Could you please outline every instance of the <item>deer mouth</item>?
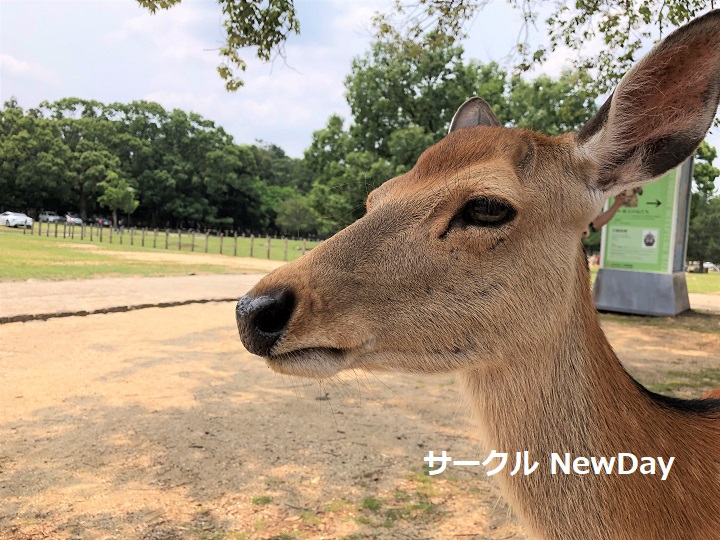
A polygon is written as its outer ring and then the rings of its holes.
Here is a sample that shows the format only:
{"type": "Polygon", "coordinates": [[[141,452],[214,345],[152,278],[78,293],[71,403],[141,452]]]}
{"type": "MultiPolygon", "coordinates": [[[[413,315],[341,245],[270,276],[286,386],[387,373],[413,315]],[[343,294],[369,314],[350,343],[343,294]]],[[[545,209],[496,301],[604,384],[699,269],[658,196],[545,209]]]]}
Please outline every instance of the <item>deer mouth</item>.
{"type": "Polygon", "coordinates": [[[324,378],[334,375],[349,365],[348,350],[328,347],[310,347],[272,355],[265,356],[267,364],[273,371],[284,374],[301,376],[313,378],[324,378]]]}

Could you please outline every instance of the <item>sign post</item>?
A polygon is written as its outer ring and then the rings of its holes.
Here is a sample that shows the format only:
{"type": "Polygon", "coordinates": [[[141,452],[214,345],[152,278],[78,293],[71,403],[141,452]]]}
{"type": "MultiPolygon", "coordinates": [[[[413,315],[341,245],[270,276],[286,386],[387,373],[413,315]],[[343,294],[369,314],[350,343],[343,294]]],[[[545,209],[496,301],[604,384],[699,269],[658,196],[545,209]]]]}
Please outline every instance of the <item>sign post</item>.
{"type": "Polygon", "coordinates": [[[602,232],[600,266],[594,287],[594,296],[597,310],[647,315],[674,316],[690,308],[684,269],[689,213],[690,191],[693,163],[690,159],[651,184],[643,185],[643,191],[637,198],[637,205],[621,207],[602,232]]]}

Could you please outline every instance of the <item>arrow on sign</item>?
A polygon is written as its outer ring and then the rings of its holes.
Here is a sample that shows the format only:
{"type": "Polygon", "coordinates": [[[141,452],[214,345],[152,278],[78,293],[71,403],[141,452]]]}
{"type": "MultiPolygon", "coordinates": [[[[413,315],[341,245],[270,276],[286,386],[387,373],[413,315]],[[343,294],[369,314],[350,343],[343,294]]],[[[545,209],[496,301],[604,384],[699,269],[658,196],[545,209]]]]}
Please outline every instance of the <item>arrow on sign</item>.
{"type": "Polygon", "coordinates": [[[663,203],[657,199],[653,202],[648,202],[645,204],[649,205],[653,205],[657,207],[658,207],[663,203]]]}

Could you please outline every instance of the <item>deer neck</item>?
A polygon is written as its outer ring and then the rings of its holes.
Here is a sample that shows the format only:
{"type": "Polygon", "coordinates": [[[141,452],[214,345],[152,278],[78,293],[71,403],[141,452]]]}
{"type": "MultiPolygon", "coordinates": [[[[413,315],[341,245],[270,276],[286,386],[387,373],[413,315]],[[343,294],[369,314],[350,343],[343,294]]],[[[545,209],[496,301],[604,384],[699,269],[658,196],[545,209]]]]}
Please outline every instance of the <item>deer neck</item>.
{"type": "MultiPolygon", "coordinates": [[[[560,540],[583,538],[626,539],[675,538],[665,523],[652,532],[653,524],[625,522],[618,515],[628,515],[627,504],[638,504],[641,508],[666,507],[669,514],[675,514],[687,495],[685,487],[671,478],[661,481],[660,476],[551,474],[551,455],[570,453],[571,457],[612,457],[621,452],[684,460],[675,467],[683,470],[681,478],[702,476],[706,486],[693,486],[717,497],[703,523],[688,518],[683,525],[686,531],[711,524],[720,526],[720,470],[717,465],[720,461],[720,416],[696,420],[689,417],[678,418],[676,413],[654,402],[646,391],[627,374],[611,348],[600,326],[590,291],[589,278],[584,263],[578,267],[577,287],[568,293],[569,309],[561,317],[565,326],[554,335],[539,338],[523,352],[530,361],[499,363],[470,370],[462,374],[463,391],[474,411],[487,449],[508,454],[508,463],[498,476],[506,497],[539,538],[560,540]],[[527,476],[522,470],[511,476],[517,454],[528,450],[531,462],[538,461],[538,468],[527,476]],[[692,448],[712,448],[712,455],[691,455],[692,448]],[[692,441],[703,429],[709,440],[692,441]],[[700,462],[696,471],[688,470],[700,462]]],[[[691,535],[676,538],[696,538],[691,535]]]]}

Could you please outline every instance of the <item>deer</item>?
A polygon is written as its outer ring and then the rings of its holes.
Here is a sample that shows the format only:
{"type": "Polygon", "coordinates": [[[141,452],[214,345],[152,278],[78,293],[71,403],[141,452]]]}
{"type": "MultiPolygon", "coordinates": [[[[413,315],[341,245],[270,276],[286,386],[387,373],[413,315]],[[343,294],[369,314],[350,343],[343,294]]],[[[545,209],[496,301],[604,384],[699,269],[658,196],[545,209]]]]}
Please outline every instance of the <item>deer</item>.
{"type": "Polygon", "coordinates": [[[450,123],[449,134],[423,153],[410,171],[375,188],[367,198],[365,215],[303,256],[263,277],[236,305],[236,319],[241,341],[248,351],[263,358],[274,372],[320,379],[353,369],[421,374],[454,373],[473,413],[473,422],[488,448],[511,455],[524,450],[537,457],[568,453],[574,456],[614,456],[624,452],[675,460],[666,479],[644,474],[553,474],[544,461],[532,475],[497,473],[501,491],[533,537],[546,540],[679,540],[720,538],[720,399],[685,400],[653,393],[631,377],[619,360],[602,330],[593,300],[586,257],[580,242],[581,233],[609,197],[652,181],[690,157],[708,132],[720,102],[720,10],[714,10],[669,34],[626,73],[608,99],[579,131],[554,137],[502,125],[484,100],[475,97],[462,104],[450,123]]]}

